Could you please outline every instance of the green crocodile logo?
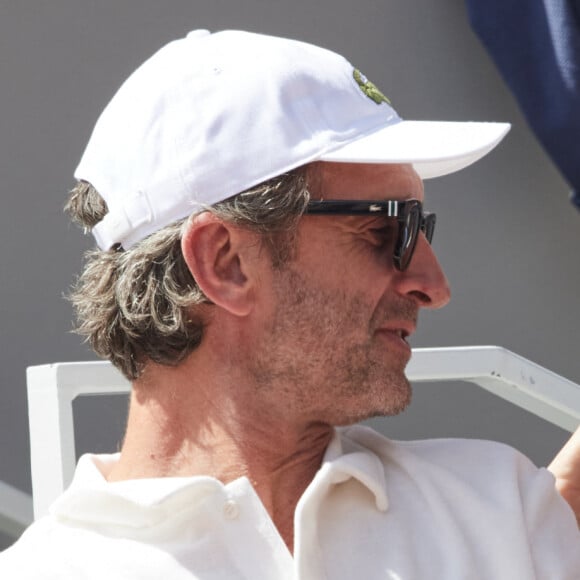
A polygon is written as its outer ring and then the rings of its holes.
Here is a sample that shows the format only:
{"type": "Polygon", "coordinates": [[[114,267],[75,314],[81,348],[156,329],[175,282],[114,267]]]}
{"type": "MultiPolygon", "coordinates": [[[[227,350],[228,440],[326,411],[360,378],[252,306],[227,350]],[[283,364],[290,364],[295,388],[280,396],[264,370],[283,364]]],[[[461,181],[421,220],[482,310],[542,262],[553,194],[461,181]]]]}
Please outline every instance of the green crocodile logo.
{"type": "Polygon", "coordinates": [[[353,69],[353,77],[361,89],[363,93],[377,104],[379,105],[384,102],[390,105],[391,103],[389,99],[381,92],[375,84],[370,81],[357,69],[353,69]]]}

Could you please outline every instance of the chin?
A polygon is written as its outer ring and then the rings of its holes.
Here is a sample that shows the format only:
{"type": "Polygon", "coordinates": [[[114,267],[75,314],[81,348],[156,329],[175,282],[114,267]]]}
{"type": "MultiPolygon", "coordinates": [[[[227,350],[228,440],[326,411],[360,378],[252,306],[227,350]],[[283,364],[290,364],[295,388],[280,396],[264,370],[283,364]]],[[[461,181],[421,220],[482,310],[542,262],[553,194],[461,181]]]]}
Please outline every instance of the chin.
{"type": "Polygon", "coordinates": [[[335,426],[348,426],[369,419],[377,417],[395,416],[405,411],[411,402],[412,398],[412,389],[410,383],[405,379],[404,383],[400,384],[394,390],[392,383],[388,390],[383,390],[378,393],[375,392],[372,397],[364,397],[359,395],[356,399],[347,402],[339,408],[335,408],[332,414],[332,420],[328,422],[335,426]]]}

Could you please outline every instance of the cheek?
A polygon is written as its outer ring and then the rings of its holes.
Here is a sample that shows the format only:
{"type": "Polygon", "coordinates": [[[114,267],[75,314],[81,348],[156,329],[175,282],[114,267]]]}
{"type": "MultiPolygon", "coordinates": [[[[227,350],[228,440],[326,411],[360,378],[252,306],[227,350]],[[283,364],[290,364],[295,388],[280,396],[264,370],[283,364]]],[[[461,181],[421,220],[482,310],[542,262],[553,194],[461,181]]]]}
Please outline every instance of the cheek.
{"type": "Polygon", "coordinates": [[[377,326],[383,323],[386,309],[383,305],[383,294],[372,287],[372,282],[364,283],[359,277],[339,288],[335,288],[331,291],[320,291],[308,310],[311,312],[309,319],[313,325],[311,332],[312,336],[319,335],[314,339],[321,344],[325,344],[330,350],[336,352],[346,349],[351,349],[357,345],[365,345],[372,336],[377,326]]]}
{"type": "Polygon", "coordinates": [[[355,248],[352,244],[332,253],[319,254],[298,269],[309,279],[312,286],[316,286],[329,292],[341,292],[351,295],[365,295],[368,302],[372,302],[379,299],[384,288],[388,286],[392,277],[384,252],[367,244],[360,244],[355,248]]]}
{"type": "Polygon", "coordinates": [[[394,275],[384,263],[384,257],[377,255],[369,257],[368,254],[352,262],[350,266],[344,263],[338,265],[342,278],[341,290],[350,295],[353,302],[360,305],[365,304],[367,312],[372,312],[381,308],[381,304],[389,299],[390,295],[394,293],[395,285],[394,275]]]}
{"type": "Polygon", "coordinates": [[[353,332],[353,328],[366,329],[374,308],[365,294],[354,288],[356,279],[348,272],[331,262],[326,268],[320,267],[323,275],[313,276],[294,269],[286,271],[280,278],[277,285],[279,298],[275,322],[279,331],[283,328],[289,333],[300,336],[303,342],[322,341],[328,346],[339,336],[353,332]]]}
{"type": "Polygon", "coordinates": [[[367,324],[381,303],[394,287],[396,274],[392,260],[392,250],[378,245],[358,236],[355,240],[344,235],[339,236],[329,232],[323,237],[318,230],[316,237],[307,248],[301,244],[296,260],[291,263],[292,276],[286,279],[286,288],[294,288],[299,293],[309,289],[313,291],[311,298],[315,295],[319,310],[324,312],[329,321],[344,315],[352,322],[355,312],[357,320],[364,319],[367,324]]]}

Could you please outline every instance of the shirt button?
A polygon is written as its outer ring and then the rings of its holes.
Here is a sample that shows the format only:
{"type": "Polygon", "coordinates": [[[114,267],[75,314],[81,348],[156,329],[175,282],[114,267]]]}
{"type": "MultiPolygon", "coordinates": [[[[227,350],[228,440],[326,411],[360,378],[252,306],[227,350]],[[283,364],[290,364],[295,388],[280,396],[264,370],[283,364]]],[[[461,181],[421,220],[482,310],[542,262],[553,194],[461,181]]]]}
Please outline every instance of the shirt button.
{"type": "Polygon", "coordinates": [[[228,519],[232,520],[238,518],[239,514],[239,508],[238,504],[235,500],[231,499],[225,502],[223,508],[224,516],[228,519]]]}

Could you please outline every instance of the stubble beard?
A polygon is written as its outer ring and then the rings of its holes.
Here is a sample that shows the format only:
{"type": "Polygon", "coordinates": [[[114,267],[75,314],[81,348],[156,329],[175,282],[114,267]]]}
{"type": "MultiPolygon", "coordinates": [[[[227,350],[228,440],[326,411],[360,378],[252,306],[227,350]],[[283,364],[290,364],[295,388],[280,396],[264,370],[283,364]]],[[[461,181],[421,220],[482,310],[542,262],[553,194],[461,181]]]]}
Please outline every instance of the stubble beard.
{"type": "Polygon", "coordinates": [[[361,295],[349,295],[341,289],[330,292],[312,284],[297,272],[288,267],[277,273],[276,289],[278,302],[268,330],[255,346],[249,365],[256,384],[257,396],[272,397],[272,405],[281,404],[286,413],[310,418],[311,421],[339,425],[351,424],[374,416],[394,415],[403,411],[411,401],[411,386],[403,371],[409,359],[399,353],[388,352],[376,335],[376,330],[392,319],[416,320],[417,308],[409,301],[399,297],[390,301],[388,305],[372,308],[361,295]]]}

